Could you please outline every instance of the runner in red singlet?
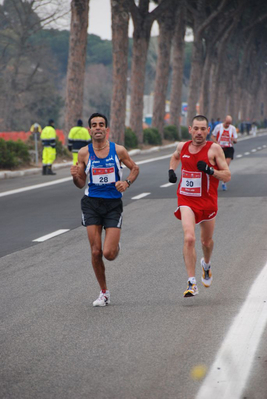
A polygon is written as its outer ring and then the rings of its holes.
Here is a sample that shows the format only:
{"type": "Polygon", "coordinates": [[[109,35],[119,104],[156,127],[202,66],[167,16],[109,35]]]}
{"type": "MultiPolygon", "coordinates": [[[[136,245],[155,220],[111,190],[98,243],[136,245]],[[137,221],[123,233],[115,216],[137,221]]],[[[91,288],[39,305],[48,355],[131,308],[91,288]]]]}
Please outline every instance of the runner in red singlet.
{"type": "Polygon", "coordinates": [[[206,139],[209,132],[208,121],[206,117],[201,115],[193,117],[192,126],[189,126],[189,132],[192,136],[192,140],[187,142],[180,142],[177,147],[170,160],[169,179],[170,183],[176,183],[177,179],[175,171],[181,161],[181,178],[177,189],[178,203],[178,207],[175,212],[175,216],[182,221],[182,225],[184,234],[184,242],[183,251],[185,264],[188,276],[188,285],[183,297],[190,297],[198,294],[198,290],[195,275],[196,260],[195,241],[195,225],[200,223],[203,258],[201,259],[202,273],[202,282],[205,287],[210,287],[212,280],[212,275],[210,267],[210,262],[213,246],[213,235],[215,224],[215,219],[217,212],[217,192],[219,180],[228,181],[232,177],[223,152],[220,146],[212,142],[207,142],[206,139]]]}
{"type": "MultiPolygon", "coordinates": [[[[216,126],[212,133],[211,138],[212,141],[218,144],[222,147],[228,166],[230,166],[230,162],[234,157],[234,149],[233,144],[237,143],[237,134],[235,126],[232,125],[232,117],[229,115],[227,115],[224,122],[217,125],[216,126]]],[[[222,186],[223,192],[227,190],[226,182],[222,181],[222,186]]]]}

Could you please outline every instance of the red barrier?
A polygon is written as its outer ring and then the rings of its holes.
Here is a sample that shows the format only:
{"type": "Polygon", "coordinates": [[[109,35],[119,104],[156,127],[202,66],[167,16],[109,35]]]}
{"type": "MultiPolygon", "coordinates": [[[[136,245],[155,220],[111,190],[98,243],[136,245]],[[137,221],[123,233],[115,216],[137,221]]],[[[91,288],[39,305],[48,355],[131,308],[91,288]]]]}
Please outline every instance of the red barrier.
{"type": "MultiPolygon", "coordinates": [[[[6,141],[13,140],[11,141],[16,141],[21,140],[25,143],[32,134],[30,131],[26,132],[22,131],[19,132],[0,132],[0,138],[2,138],[6,141]]],[[[58,138],[62,143],[63,144],[65,144],[65,137],[63,131],[63,130],[56,129],[56,133],[58,138]]]]}
{"type": "Polygon", "coordinates": [[[10,140],[15,141],[19,140],[19,139],[25,142],[26,141],[27,141],[31,134],[31,132],[27,132],[21,131],[19,132],[0,132],[0,137],[4,139],[6,141],[10,140]]]}

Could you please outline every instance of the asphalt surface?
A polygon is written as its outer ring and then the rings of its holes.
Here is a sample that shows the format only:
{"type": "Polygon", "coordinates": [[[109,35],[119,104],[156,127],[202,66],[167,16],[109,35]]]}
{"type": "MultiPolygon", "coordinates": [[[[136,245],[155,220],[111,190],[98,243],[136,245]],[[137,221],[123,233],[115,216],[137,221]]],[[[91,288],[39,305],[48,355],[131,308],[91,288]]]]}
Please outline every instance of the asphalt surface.
{"type": "MultiPolygon", "coordinates": [[[[212,262],[214,281],[210,289],[205,289],[200,282],[200,266],[196,273],[200,294],[194,298],[183,299],[187,279],[182,254],[183,238],[181,224],[172,216],[176,206],[176,185],[160,187],[166,184],[170,150],[162,150],[155,154],[141,154],[132,156],[140,166],[140,175],[124,196],[124,217],[121,240],[122,248],[120,255],[114,262],[106,262],[108,286],[111,292],[111,305],[104,308],[93,308],[92,303],[99,291],[90,263],[90,252],[85,229],[80,226],[79,201],[83,193],[69,181],[16,194],[11,194],[0,197],[1,214],[0,225],[1,249],[0,259],[1,279],[0,285],[1,305],[1,352],[0,398],[36,398],[151,399],[180,399],[195,398],[203,381],[192,379],[191,371],[194,366],[203,364],[209,369],[225,336],[246,298],[253,281],[267,262],[266,224],[267,186],[267,135],[238,142],[236,149],[236,159],[231,163],[232,179],[226,192],[219,191],[219,210],[214,238],[215,244],[212,262]],[[36,243],[31,240],[61,228],[71,229],[66,233],[41,243],[36,243]],[[151,194],[139,200],[131,199],[144,192],[151,194]]],[[[267,335],[265,330],[259,343],[250,373],[240,399],[266,399],[267,335]]],[[[42,183],[46,177],[35,175],[0,180],[0,193],[42,183]]],[[[55,180],[69,177],[69,168],[59,169],[57,175],[49,178],[55,180]]],[[[238,358],[226,383],[238,378],[238,358]]],[[[201,255],[198,227],[196,227],[198,266],[201,255]]]]}

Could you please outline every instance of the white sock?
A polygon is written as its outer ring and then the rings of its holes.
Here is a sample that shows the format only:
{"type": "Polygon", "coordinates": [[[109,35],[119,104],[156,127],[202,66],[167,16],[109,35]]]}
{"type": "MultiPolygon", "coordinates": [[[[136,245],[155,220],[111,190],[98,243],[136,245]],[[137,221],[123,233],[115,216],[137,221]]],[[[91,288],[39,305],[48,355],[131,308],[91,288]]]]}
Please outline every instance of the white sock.
{"type": "Polygon", "coordinates": [[[210,263],[206,264],[204,259],[203,257],[202,264],[205,271],[209,270],[210,266],[210,263]]]}
{"type": "Polygon", "coordinates": [[[196,284],[196,278],[195,277],[191,277],[187,279],[189,280],[188,281],[192,284],[196,284]]]}

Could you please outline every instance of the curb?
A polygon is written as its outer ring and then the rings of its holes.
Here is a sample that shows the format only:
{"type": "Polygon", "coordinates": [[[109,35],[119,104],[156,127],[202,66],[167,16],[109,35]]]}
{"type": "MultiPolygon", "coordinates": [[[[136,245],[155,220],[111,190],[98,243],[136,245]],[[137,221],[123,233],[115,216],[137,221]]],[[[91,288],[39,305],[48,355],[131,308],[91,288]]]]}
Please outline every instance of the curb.
{"type": "MultiPolygon", "coordinates": [[[[41,174],[42,172],[42,167],[38,168],[35,168],[17,171],[6,171],[0,172],[0,180],[5,179],[7,179],[17,177],[25,176],[37,174],[41,174]]],[[[161,150],[177,146],[178,142],[174,142],[173,144],[165,145],[167,146],[156,147],[146,150],[142,150],[138,149],[129,151],[129,155],[132,156],[140,154],[148,154],[148,153],[161,151],[161,150]]],[[[56,164],[58,163],[53,164],[53,169],[55,170],[71,166],[73,162],[63,162],[65,163],[56,164]]]]}

